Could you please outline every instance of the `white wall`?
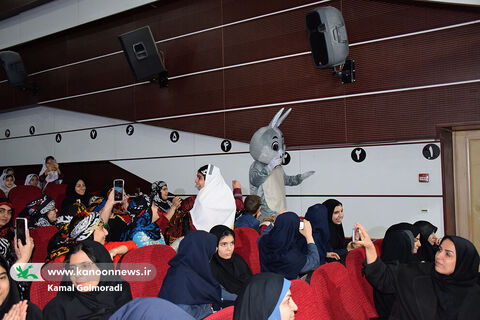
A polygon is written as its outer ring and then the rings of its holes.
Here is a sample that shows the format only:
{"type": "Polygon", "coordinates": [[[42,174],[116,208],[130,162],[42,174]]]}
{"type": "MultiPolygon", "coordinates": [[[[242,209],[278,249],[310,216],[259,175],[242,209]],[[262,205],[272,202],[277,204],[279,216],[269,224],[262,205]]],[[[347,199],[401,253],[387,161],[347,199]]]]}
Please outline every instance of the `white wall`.
{"type": "Polygon", "coordinates": [[[56,0],[24,12],[10,18],[0,21],[0,49],[6,48],[51,34],[64,30],[105,17],[156,1],[157,0],[56,0]]]}
{"type": "MultiPolygon", "coordinates": [[[[177,194],[195,194],[194,181],[196,170],[204,164],[210,163],[219,166],[227,183],[235,178],[242,183],[244,194],[248,194],[248,172],[252,159],[248,152],[248,144],[234,141],[231,152],[223,153],[219,147],[222,139],[180,131],[180,141],[172,143],[169,137],[172,130],[141,124],[134,124],[135,132],[132,136],[126,135],[126,121],[43,107],[38,107],[2,114],[0,121],[0,166],[40,164],[46,155],[54,155],[60,163],[102,160],[108,160],[122,168],[148,181],[163,180],[168,182],[170,190],[177,194]],[[55,134],[60,131],[96,127],[116,124],[120,126],[97,129],[98,136],[94,141],[90,137],[90,129],[63,133],[61,143],[55,143],[55,134]],[[30,125],[36,126],[36,134],[46,134],[38,136],[27,136],[30,125]],[[12,130],[10,139],[3,138],[6,128],[12,130]]],[[[373,237],[381,237],[388,226],[399,221],[413,222],[421,219],[430,221],[439,228],[438,234],[443,235],[443,218],[442,181],[440,157],[434,160],[426,160],[421,151],[427,142],[363,146],[367,153],[366,161],[360,163],[352,162],[350,154],[354,147],[331,148],[289,151],[292,159],[289,165],[284,167],[285,172],[292,175],[314,169],[315,174],[297,187],[287,187],[287,208],[303,216],[309,206],[334,196],[343,203],[345,212],[344,225],[346,235],[357,220],[365,225],[373,237]],[[430,173],[430,183],[418,183],[418,173],[430,173]]]]}

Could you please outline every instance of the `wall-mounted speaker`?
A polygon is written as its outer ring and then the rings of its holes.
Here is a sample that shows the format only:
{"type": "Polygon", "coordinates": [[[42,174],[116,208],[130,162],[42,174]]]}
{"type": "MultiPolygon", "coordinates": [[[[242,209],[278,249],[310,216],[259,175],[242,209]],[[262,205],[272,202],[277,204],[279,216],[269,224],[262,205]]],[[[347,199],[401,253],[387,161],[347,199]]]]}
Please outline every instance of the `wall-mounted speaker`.
{"type": "Polygon", "coordinates": [[[22,60],[20,55],[16,52],[12,51],[0,51],[0,60],[7,76],[8,81],[12,86],[17,87],[25,87],[26,83],[27,74],[22,60]]]}
{"type": "Polygon", "coordinates": [[[343,17],[339,10],[330,6],[316,8],[306,14],[306,25],[309,32],[309,40],[314,62],[317,67],[321,68],[334,67],[344,64],[349,52],[349,46],[346,29],[343,17]]]}
{"type": "Polygon", "coordinates": [[[118,37],[121,43],[125,55],[132,71],[135,77],[138,81],[151,80],[151,81],[158,80],[161,86],[167,87],[168,83],[168,74],[164,64],[164,57],[162,53],[159,53],[149,26],[146,26],[123,34],[118,37]]]}

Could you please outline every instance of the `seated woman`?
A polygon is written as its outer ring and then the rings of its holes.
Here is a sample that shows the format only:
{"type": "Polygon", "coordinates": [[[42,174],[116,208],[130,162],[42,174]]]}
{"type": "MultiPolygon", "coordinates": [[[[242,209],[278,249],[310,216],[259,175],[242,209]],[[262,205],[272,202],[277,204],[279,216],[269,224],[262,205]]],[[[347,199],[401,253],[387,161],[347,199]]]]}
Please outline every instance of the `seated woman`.
{"type": "Polygon", "coordinates": [[[81,178],[75,178],[67,185],[66,191],[65,198],[62,203],[62,209],[78,201],[82,203],[86,206],[89,206],[89,201],[92,196],[87,190],[86,187],[85,180],[81,178]]]}
{"type": "Polygon", "coordinates": [[[304,218],[309,221],[311,225],[312,229],[312,235],[316,245],[319,256],[320,261],[320,265],[326,264],[326,257],[329,238],[328,211],[324,205],[320,204],[316,204],[308,208],[304,218]]]}
{"type": "MultiPolygon", "coordinates": [[[[414,238],[414,242],[413,251],[414,255],[413,259],[415,259],[415,261],[410,261],[413,262],[419,262],[417,255],[418,250],[421,246],[420,237],[420,233],[419,229],[412,224],[410,223],[405,222],[401,222],[393,225],[388,228],[385,234],[386,235],[391,232],[396,231],[410,231],[412,234],[414,238]]],[[[383,242],[382,244],[382,251],[383,249],[383,242]]]]}
{"type": "Polygon", "coordinates": [[[144,320],[148,319],[163,320],[196,320],[186,312],[171,302],[163,299],[151,297],[146,297],[144,298],[137,298],[126,304],[112,315],[109,320],[144,320]]]}
{"type": "Polygon", "coordinates": [[[199,191],[192,209],[190,211],[193,224],[197,230],[209,231],[213,227],[217,225],[233,226],[236,212],[236,203],[231,190],[225,182],[218,167],[210,164],[202,167],[198,170],[195,183],[199,191]]]}
{"type": "Polygon", "coordinates": [[[287,320],[294,319],[297,307],[291,296],[290,288],[291,282],[285,279],[280,275],[272,273],[260,273],[253,276],[250,282],[243,293],[235,302],[234,313],[233,320],[287,320]]]}
{"type": "Polygon", "coordinates": [[[39,180],[39,176],[36,174],[29,174],[28,176],[27,174],[24,185],[28,185],[35,186],[41,189],[41,185],[39,180]]]}
{"type": "Polygon", "coordinates": [[[46,156],[45,160],[41,170],[39,174],[39,179],[42,185],[44,190],[49,183],[55,183],[60,184],[63,180],[63,175],[60,169],[59,165],[53,156],[46,156]]]}
{"type": "Polygon", "coordinates": [[[437,237],[435,233],[437,232],[437,227],[429,222],[425,221],[418,221],[413,224],[420,232],[420,239],[421,247],[418,249],[417,256],[420,261],[430,262],[434,262],[435,254],[438,250],[438,245],[442,239],[437,237]]]}
{"type": "Polygon", "coordinates": [[[106,276],[113,268],[113,264],[109,253],[101,244],[95,241],[85,240],[75,245],[71,251],[67,254],[65,261],[65,269],[73,272],[71,276],[65,276],[59,286],[57,296],[48,303],[43,310],[44,319],[107,319],[117,310],[132,299],[130,291],[130,287],[128,283],[115,276],[106,276]]]}
{"type": "Polygon", "coordinates": [[[237,297],[245,288],[252,276],[252,272],[247,264],[240,255],[234,253],[235,239],[235,235],[234,231],[227,227],[222,225],[217,225],[209,231],[217,237],[217,250],[210,261],[210,265],[212,273],[215,278],[220,283],[222,291],[222,307],[231,306],[237,297]]]}
{"type": "Polygon", "coordinates": [[[272,229],[267,228],[257,240],[258,244],[261,268],[262,272],[272,272],[277,273],[288,279],[296,279],[301,275],[306,274],[315,269],[320,265],[319,254],[312,235],[312,229],[308,220],[304,220],[304,228],[299,231],[300,223],[300,219],[294,212],[286,212],[281,214],[277,217],[274,225],[272,229]]]}
{"type": "Polygon", "coordinates": [[[22,301],[17,285],[10,276],[10,266],[4,258],[0,255],[0,317],[3,319],[25,319],[29,320],[42,319],[42,312],[36,305],[26,300],[22,301]],[[17,318],[13,315],[22,316],[17,318]]]}
{"type": "Polygon", "coordinates": [[[221,287],[217,280],[213,276],[209,262],[216,250],[217,238],[213,235],[204,231],[190,231],[180,243],[178,253],[169,262],[170,267],[167,272],[158,296],[172,302],[188,313],[196,319],[202,319],[212,313],[212,305],[215,310],[219,310],[221,303],[221,287]]]}
{"type": "Polygon", "coordinates": [[[14,182],[15,180],[14,176],[11,174],[5,174],[7,173],[1,175],[0,178],[0,189],[2,190],[6,197],[8,197],[8,195],[11,189],[12,189],[16,186],[14,182]]]}
{"type": "Polygon", "coordinates": [[[126,241],[133,240],[138,247],[157,244],[165,244],[163,236],[159,227],[155,222],[159,219],[158,207],[153,203],[148,195],[143,195],[136,197],[135,201],[131,202],[129,209],[130,214],[134,216],[133,220],[129,223],[127,231],[122,234],[121,240],[126,241]]]}
{"type": "Polygon", "coordinates": [[[55,225],[57,217],[57,211],[55,201],[46,194],[38,199],[34,200],[26,205],[25,209],[18,215],[21,217],[27,217],[28,221],[29,229],[39,228],[37,227],[51,226],[55,225]]]}
{"type": "Polygon", "coordinates": [[[15,261],[15,257],[12,244],[15,234],[13,229],[12,216],[14,211],[13,206],[9,199],[5,198],[0,198],[0,255],[11,265],[15,261]]]}
{"type": "Polygon", "coordinates": [[[181,198],[170,193],[166,182],[162,181],[157,181],[151,184],[151,197],[153,202],[158,208],[160,217],[157,221],[157,223],[165,237],[165,242],[170,245],[174,240],[180,237],[190,230],[190,219],[185,219],[181,224],[177,224],[178,226],[182,225],[182,230],[176,230],[169,225],[169,223],[180,207],[182,202],[181,198]],[[170,236],[172,233],[172,242],[170,236]]]}
{"type": "Polygon", "coordinates": [[[364,265],[364,272],[369,282],[380,291],[387,293],[394,293],[397,297],[391,311],[390,319],[478,319],[478,307],[480,303],[480,288],[478,281],[479,255],[473,244],[464,238],[453,236],[447,236],[443,238],[435,257],[435,263],[423,263],[387,265],[377,257],[376,249],[364,227],[359,224],[354,225],[359,231],[361,240],[357,243],[365,248],[366,254],[366,261],[364,265]]]}
{"type": "MultiPolygon", "coordinates": [[[[414,253],[415,243],[414,236],[410,230],[390,230],[386,232],[382,243],[381,260],[388,265],[397,265],[400,263],[404,264],[413,263],[418,263],[418,258],[417,260],[414,253]]],[[[373,287],[373,295],[376,309],[380,319],[388,319],[389,317],[396,298],[395,294],[384,293],[373,287]]]]}
{"type": "Polygon", "coordinates": [[[327,262],[337,261],[345,265],[345,260],[348,252],[356,248],[358,246],[353,242],[349,242],[348,245],[345,241],[345,237],[342,222],[344,216],[342,203],[335,199],[329,199],[322,203],[327,208],[329,217],[328,222],[330,237],[328,246],[327,251],[327,262]]]}

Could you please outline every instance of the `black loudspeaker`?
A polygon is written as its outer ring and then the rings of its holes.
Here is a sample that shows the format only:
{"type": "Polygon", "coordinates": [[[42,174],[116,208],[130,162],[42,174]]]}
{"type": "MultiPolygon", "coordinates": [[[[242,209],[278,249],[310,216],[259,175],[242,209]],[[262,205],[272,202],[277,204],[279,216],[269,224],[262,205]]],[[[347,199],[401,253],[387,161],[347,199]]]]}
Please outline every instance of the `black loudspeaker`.
{"type": "Polygon", "coordinates": [[[7,76],[8,81],[12,86],[21,88],[26,86],[26,82],[27,74],[23,63],[21,57],[18,53],[11,51],[0,51],[0,60],[2,63],[4,69],[7,76]]]}
{"type": "Polygon", "coordinates": [[[168,74],[164,64],[164,59],[163,54],[159,52],[155,43],[149,26],[146,26],[127,33],[123,34],[118,37],[121,43],[125,55],[135,77],[138,81],[151,80],[151,81],[158,80],[161,86],[166,87],[168,84],[168,74]]]}
{"type": "Polygon", "coordinates": [[[344,64],[349,52],[349,46],[345,24],[341,12],[335,8],[330,6],[316,8],[306,14],[306,25],[309,32],[309,40],[314,62],[317,67],[321,68],[334,67],[344,64]]]}

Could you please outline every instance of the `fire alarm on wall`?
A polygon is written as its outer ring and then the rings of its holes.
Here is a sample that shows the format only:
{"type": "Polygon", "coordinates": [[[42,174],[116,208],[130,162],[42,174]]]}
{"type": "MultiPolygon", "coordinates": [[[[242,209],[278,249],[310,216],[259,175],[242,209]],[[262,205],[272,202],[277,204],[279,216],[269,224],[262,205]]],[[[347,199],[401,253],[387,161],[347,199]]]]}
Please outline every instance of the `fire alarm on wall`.
{"type": "Polygon", "coordinates": [[[419,178],[418,178],[420,183],[428,183],[429,181],[429,174],[427,173],[419,173],[419,178]]]}

